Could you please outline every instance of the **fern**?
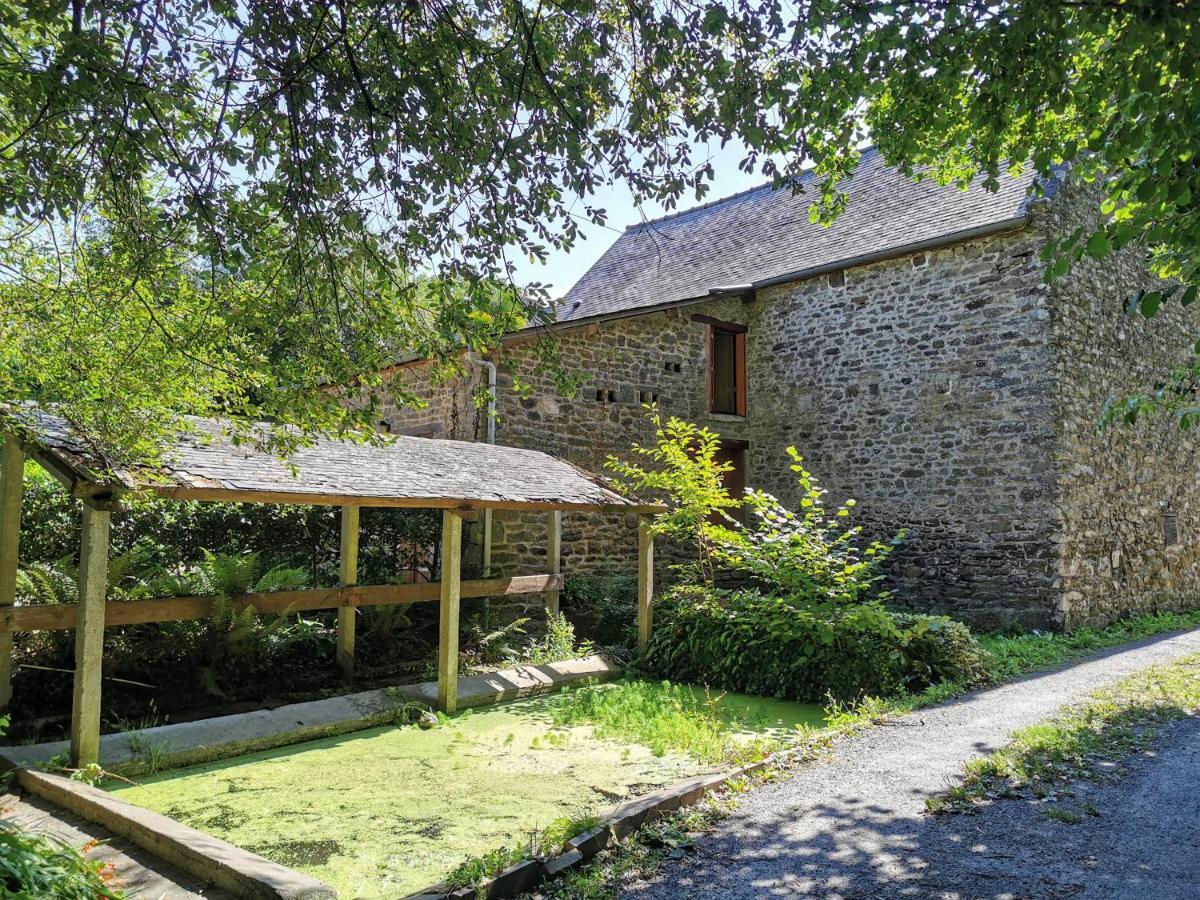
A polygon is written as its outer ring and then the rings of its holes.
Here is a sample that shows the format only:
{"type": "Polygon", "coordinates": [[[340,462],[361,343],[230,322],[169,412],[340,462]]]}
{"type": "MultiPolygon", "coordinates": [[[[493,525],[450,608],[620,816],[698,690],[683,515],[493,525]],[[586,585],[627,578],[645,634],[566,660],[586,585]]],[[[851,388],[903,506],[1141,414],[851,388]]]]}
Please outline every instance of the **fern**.
{"type": "Polygon", "coordinates": [[[198,563],[193,579],[194,592],[201,595],[233,596],[250,592],[260,577],[261,571],[261,559],[259,554],[255,553],[240,555],[220,554],[204,549],[202,560],[198,563]]]}
{"type": "Polygon", "coordinates": [[[306,569],[298,567],[276,566],[264,574],[254,585],[254,590],[261,593],[275,591],[297,590],[306,587],[309,582],[309,574],[306,569]]]}
{"type": "Polygon", "coordinates": [[[19,605],[51,605],[74,602],[77,598],[77,584],[74,572],[59,564],[34,563],[23,569],[18,569],[16,579],[16,598],[19,605]]]}

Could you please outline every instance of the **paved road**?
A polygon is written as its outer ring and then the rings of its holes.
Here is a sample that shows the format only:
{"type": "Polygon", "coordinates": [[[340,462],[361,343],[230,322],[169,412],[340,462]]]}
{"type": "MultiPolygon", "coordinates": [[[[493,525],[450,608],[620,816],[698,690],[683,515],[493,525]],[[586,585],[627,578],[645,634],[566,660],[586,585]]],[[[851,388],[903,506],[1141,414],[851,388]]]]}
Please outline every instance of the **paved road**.
{"type": "Polygon", "coordinates": [[[210,888],[206,889],[193,878],[130,842],[116,837],[109,832],[37,797],[0,796],[0,818],[14,823],[31,832],[55,837],[76,848],[81,848],[91,840],[106,842],[91,851],[88,857],[113,865],[129,900],[228,900],[229,894],[210,888]]]}
{"type": "Polygon", "coordinates": [[[1200,793],[1195,776],[1200,751],[1194,719],[1173,729],[1158,759],[1139,761],[1132,776],[1095,801],[1102,814],[1095,822],[1069,826],[1049,820],[1031,803],[1000,803],[978,816],[946,818],[924,815],[924,798],[943,792],[969,759],[1003,747],[1012,731],[1047,718],[1062,706],[1148,666],[1200,651],[1200,630],[1147,641],[914,714],[842,743],[829,760],[802,768],[794,777],[748,794],[736,811],[698,844],[696,855],[662,870],[652,882],[625,886],[621,896],[638,899],[691,897],[760,898],[801,895],[828,898],[1060,898],[1200,898],[1200,793]]]}

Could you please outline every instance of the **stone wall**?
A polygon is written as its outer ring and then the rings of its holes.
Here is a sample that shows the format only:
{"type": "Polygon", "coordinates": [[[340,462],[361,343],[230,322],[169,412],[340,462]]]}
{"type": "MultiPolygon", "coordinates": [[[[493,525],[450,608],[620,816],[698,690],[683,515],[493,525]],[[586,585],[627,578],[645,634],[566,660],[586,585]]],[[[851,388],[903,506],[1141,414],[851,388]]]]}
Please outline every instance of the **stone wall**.
{"type": "MultiPolygon", "coordinates": [[[[645,401],[747,443],[747,483],[773,492],[787,503],[797,499],[785,449],[796,445],[835,503],[852,496],[869,535],[886,539],[903,527],[908,536],[889,564],[889,583],[899,601],[991,626],[1059,627],[1105,621],[1125,609],[1189,602],[1200,577],[1194,445],[1165,420],[1100,434],[1094,428],[1106,397],[1147,383],[1163,361],[1164,336],[1182,343],[1188,334],[1174,313],[1150,324],[1120,315],[1120,302],[1144,277],[1141,261],[1129,252],[1117,260],[1083,264],[1068,278],[1047,287],[1039,252],[1047,236],[1075,223],[1089,205],[1068,191],[1055,202],[1038,204],[1030,228],[762,290],[752,302],[724,298],[636,316],[555,329],[562,364],[584,380],[576,397],[563,397],[537,365],[529,336],[517,336],[499,352],[498,442],[541,449],[600,473],[606,456],[651,438],[642,405],[645,401]],[[747,415],[743,418],[707,413],[705,325],[691,320],[696,313],[747,326],[747,415]],[[1164,547],[1161,515],[1168,508],[1179,516],[1180,546],[1164,547]]],[[[564,515],[563,570],[569,574],[633,571],[636,543],[633,517],[576,513],[564,515]]],[[[507,573],[541,571],[545,565],[546,516],[496,512],[493,567],[507,573]]],[[[481,372],[433,389],[426,410],[389,413],[397,428],[447,415],[446,436],[479,435],[483,426],[471,396],[481,372]]]]}
{"type": "MultiPolygon", "coordinates": [[[[909,533],[892,566],[893,587],[906,602],[990,623],[1014,618],[1027,625],[1049,625],[1055,602],[1054,520],[1048,315],[1034,233],[1026,231],[870,265],[762,291],[752,302],[725,299],[555,331],[563,364],[586,377],[575,399],[558,395],[549,376],[539,373],[529,339],[509,341],[500,355],[498,442],[542,449],[599,472],[606,455],[650,437],[641,403],[654,399],[665,412],[700,422],[729,438],[747,441],[747,481],[790,501],[796,498],[784,448],[796,445],[835,500],[855,497],[861,521],[878,537],[904,527],[909,533]],[[742,418],[707,413],[705,325],[691,320],[696,313],[747,326],[747,415],[742,418]],[[532,389],[527,395],[514,391],[514,378],[532,389]]],[[[570,573],[609,571],[634,564],[634,524],[629,518],[568,513],[564,518],[564,570],[570,573]]],[[[496,513],[493,562],[502,571],[536,571],[545,559],[544,518],[496,513]]]]}
{"type": "MultiPolygon", "coordinates": [[[[1197,441],[1181,430],[1172,415],[1151,415],[1133,426],[1095,427],[1108,398],[1151,391],[1164,373],[1190,356],[1189,349],[1200,330],[1196,318],[1177,304],[1165,304],[1154,320],[1122,313],[1125,300],[1139,288],[1152,287],[1140,250],[1130,248],[1101,261],[1085,260],[1051,286],[1052,340],[1055,352],[1054,415],[1057,427],[1058,492],[1061,520],[1061,617],[1066,627],[1105,623],[1125,612],[1198,605],[1200,601],[1200,493],[1197,487],[1197,441]],[[1178,544],[1168,544],[1164,526],[1167,513],[1177,516],[1178,544]]],[[[1047,235],[1056,236],[1095,222],[1095,202],[1089,190],[1070,186],[1060,201],[1042,211],[1038,225],[1047,235]]]]}
{"type": "Polygon", "coordinates": [[[383,405],[381,418],[394,433],[418,434],[456,440],[474,440],[481,428],[482,414],[474,399],[482,368],[471,361],[464,361],[461,373],[442,373],[429,361],[417,361],[399,365],[383,374],[391,380],[397,394],[383,405]],[[405,403],[397,397],[414,397],[415,403],[405,403]]]}

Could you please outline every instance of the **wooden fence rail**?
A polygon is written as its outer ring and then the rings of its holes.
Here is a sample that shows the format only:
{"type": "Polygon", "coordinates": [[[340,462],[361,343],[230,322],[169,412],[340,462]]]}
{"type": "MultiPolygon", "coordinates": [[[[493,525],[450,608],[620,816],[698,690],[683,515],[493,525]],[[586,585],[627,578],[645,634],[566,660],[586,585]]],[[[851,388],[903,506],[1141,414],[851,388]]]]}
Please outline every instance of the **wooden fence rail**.
{"type": "MultiPolygon", "coordinates": [[[[440,600],[440,582],[410,584],[354,586],[244,594],[232,598],[238,611],[251,605],[259,615],[379,605],[396,605],[440,600]]],[[[204,618],[211,615],[216,597],[195,596],[106,602],[104,626],[109,627],[204,618]]],[[[78,619],[78,604],[59,604],[0,608],[0,632],[74,629],[78,619]]],[[[563,587],[562,574],[539,574],[502,578],[462,581],[460,595],[463,599],[556,591],[563,587]]]]}

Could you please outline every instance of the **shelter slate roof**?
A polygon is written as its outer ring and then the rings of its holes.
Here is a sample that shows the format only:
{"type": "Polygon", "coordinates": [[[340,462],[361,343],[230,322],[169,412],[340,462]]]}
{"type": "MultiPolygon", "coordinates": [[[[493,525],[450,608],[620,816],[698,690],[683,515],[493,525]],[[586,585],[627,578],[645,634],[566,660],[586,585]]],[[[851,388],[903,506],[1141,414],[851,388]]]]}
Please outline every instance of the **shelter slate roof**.
{"type": "Polygon", "coordinates": [[[321,504],[361,503],[365,505],[445,508],[522,507],[553,509],[614,508],[640,512],[658,508],[620,496],[603,480],[566,461],[540,451],[462,441],[396,436],[381,444],[364,444],[348,440],[318,439],[314,445],[299,449],[285,461],[247,445],[235,445],[228,436],[228,423],[210,419],[188,418],[189,427],[164,454],[164,464],[152,469],[120,471],[103,478],[95,474],[105,468],[88,444],[64,418],[28,404],[8,413],[20,423],[19,434],[28,452],[67,482],[77,497],[141,487],[162,496],[185,499],[321,504]]]}
{"type": "MultiPolygon", "coordinates": [[[[693,209],[629,227],[568,292],[558,312],[559,320],[578,320],[706,297],[716,287],[754,284],[795,273],[795,280],[860,259],[923,243],[932,246],[961,239],[962,233],[1008,225],[1027,216],[1028,192],[1035,175],[1002,176],[996,193],[984,189],[981,176],[965,191],[927,181],[915,182],[884,162],[877,149],[865,150],[855,175],[841,185],[850,197],[846,210],[829,228],[810,222],[809,207],[817,193],[812,184],[801,194],[767,184],[693,209]]],[[[813,182],[811,173],[800,180],[801,185],[813,182]]]]}

